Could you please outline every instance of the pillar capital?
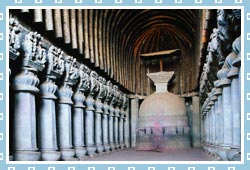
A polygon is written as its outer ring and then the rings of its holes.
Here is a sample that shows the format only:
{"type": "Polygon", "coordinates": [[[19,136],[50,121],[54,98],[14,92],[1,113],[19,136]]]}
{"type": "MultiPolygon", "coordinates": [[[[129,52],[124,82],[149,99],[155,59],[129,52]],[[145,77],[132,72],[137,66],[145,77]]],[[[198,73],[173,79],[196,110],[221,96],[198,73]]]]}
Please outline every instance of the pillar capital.
{"type": "Polygon", "coordinates": [[[241,36],[237,37],[239,38],[235,38],[237,39],[234,41],[232,46],[235,53],[237,54],[237,58],[233,61],[233,66],[238,67],[242,66],[241,65],[241,36]]]}
{"type": "Polygon", "coordinates": [[[219,79],[218,87],[223,87],[231,84],[231,80],[227,78],[227,73],[230,71],[228,65],[224,64],[221,69],[221,71],[220,69],[217,73],[217,76],[219,79]]]}
{"type": "Polygon", "coordinates": [[[65,70],[65,66],[64,65],[65,63],[63,55],[64,52],[61,49],[54,46],[51,46],[48,51],[47,60],[47,73],[46,77],[50,79],[55,79],[60,78],[63,74],[65,70]]]}
{"type": "Polygon", "coordinates": [[[20,55],[20,54],[19,50],[21,46],[21,42],[20,39],[21,33],[20,29],[19,22],[13,18],[10,18],[9,21],[9,45],[10,57],[12,60],[16,60],[20,55]]]}
{"type": "Polygon", "coordinates": [[[42,71],[45,67],[46,60],[46,56],[47,56],[45,47],[43,44],[43,38],[39,33],[35,32],[28,32],[30,33],[26,34],[23,42],[22,45],[24,53],[23,63],[23,67],[28,69],[30,70],[34,70],[35,72],[40,71],[42,71]]]}
{"type": "Polygon", "coordinates": [[[66,56],[65,59],[65,67],[66,75],[64,79],[64,85],[67,85],[71,87],[76,84],[80,75],[79,72],[79,68],[80,64],[76,61],[76,59],[71,56],[66,56]]]}
{"type": "Polygon", "coordinates": [[[83,93],[89,90],[90,88],[90,79],[89,75],[90,71],[84,64],[81,64],[79,68],[79,74],[80,78],[78,88],[77,86],[77,90],[83,92],[83,93]]]}

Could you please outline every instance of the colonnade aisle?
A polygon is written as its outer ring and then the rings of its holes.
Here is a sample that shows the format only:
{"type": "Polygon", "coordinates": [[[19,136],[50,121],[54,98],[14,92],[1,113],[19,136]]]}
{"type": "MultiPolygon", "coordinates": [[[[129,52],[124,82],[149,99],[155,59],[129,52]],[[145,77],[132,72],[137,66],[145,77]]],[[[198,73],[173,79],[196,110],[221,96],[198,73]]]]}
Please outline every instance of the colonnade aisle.
{"type": "Polygon", "coordinates": [[[90,161],[217,161],[216,157],[214,157],[210,155],[205,152],[200,148],[197,148],[193,149],[189,149],[171,150],[167,152],[163,152],[145,151],[137,151],[134,149],[130,149],[124,150],[110,154],[108,154],[101,156],[89,159],[87,160],[90,161]]]}

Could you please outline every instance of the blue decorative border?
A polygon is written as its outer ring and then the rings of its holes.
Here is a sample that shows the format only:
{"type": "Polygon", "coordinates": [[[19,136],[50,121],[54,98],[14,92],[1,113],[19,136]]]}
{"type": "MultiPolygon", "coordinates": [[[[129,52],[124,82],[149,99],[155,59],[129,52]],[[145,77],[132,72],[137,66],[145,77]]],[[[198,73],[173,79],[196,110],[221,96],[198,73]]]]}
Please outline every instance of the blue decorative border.
{"type": "Polygon", "coordinates": [[[250,93],[250,0],[7,0],[0,0],[0,147],[0,169],[3,170],[245,170],[250,169],[250,93]],[[127,6],[132,6],[135,8],[139,8],[143,7],[147,8],[161,6],[166,6],[166,8],[173,7],[179,8],[180,7],[193,7],[202,8],[203,6],[220,7],[225,7],[230,6],[237,7],[243,7],[242,17],[244,22],[242,32],[242,42],[244,42],[242,64],[242,69],[245,71],[242,73],[242,77],[244,84],[244,89],[242,89],[244,108],[244,112],[242,114],[244,121],[244,127],[242,127],[242,135],[244,135],[244,151],[243,153],[244,163],[239,164],[223,164],[223,162],[218,162],[218,164],[211,164],[208,162],[205,164],[199,164],[199,162],[178,164],[153,164],[135,164],[131,163],[113,164],[67,164],[67,162],[59,162],[59,164],[46,164],[46,162],[42,162],[41,164],[26,164],[25,162],[12,164],[7,163],[6,142],[7,137],[6,132],[6,113],[7,93],[6,89],[8,88],[8,67],[6,54],[6,37],[7,39],[6,30],[6,20],[8,19],[7,6],[17,6],[15,7],[28,6],[42,6],[83,6],[88,7],[92,6],[105,7],[109,6],[117,8],[127,6]]]}

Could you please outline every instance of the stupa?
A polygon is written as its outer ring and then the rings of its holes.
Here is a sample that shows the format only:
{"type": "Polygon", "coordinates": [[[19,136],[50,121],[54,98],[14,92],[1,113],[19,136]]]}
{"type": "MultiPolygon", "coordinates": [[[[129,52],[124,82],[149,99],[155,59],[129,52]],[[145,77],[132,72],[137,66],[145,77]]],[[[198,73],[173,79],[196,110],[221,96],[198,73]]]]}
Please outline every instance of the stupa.
{"type": "Polygon", "coordinates": [[[154,83],[157,91],[145,98],[140,107],[137,131],[137,141],[136,150],[150,150],[163,152],[172,149],[190,148],[190,135],[189,133],[190,129],[188,125],[188,120],[185,107],[184,100],[178,96],[172,93],[168,92],[167,86],[169,81],[175,73],[162,71],[155,73],[149,73],[148,76],[154,83]]]}

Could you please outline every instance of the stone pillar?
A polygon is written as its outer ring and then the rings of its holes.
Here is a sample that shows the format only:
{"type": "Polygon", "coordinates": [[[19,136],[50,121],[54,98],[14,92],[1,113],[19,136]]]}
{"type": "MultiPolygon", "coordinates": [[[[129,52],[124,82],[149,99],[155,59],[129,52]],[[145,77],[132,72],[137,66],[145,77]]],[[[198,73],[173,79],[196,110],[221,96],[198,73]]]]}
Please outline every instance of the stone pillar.
{"type": "Polygon", "coordinates": [[[88,68],[81,64],[79,70],[80,79],[79,84],[75,93],[73,97],[74,101],[74,105],[73,122],[73,145],[76,152],[76,157],[80,159],[81,160],[85,159],[87,151],[86,149],[85,142],[85,108],[86,108],[84,104],[85,100],[85,97],[84,92],[88,91],[90,82],[89,81],[89,76],[87,73],[89,72],[88,68]]]}
{"type": "Polygon", "coordinates": [[[115,148],[114,141],[114,108],[112,103],[114,99],[113,98],[110,104],[109,113],[109,140],[110,148],[113,152],[115,148]]]}
{"type": "MultiPolygon", "coordinates": [[[[241,101],[241,38],[240,36],[234,41],[233,45],[233,49],[237,55],[237,58],[233,60],[233,65],[234,67],[238,67],[239,71],[238,76],[239,74],[238,79],[239,86],[238,91],[239,96],[237,103],[239,105],[239,109],[240,109],[241,101]]],[[[241,150],[241,143],[240,146],[238,150],[238,154],[234,155],[232,158],[232,160],[240,160],[241,150]]],[[[233,138],[235,139],[239,139],[241,135],[242,134],[238,133],[239,131],[239,129],[238,128],[234,129],[234,135],[238,135],[240,136],[233,138]]],[[[239,122],[235,122],[235,127],[240,126],[240,127],[242,126],[237,123],[240,123],[240,121],[239,122]]],[[[236,142],[232,142],[236,144],[240,140],[233,140],[236,142]]],[[[241,119],[241,113],[239,116],[239,120],[242,120],[241,119]]]]}
{"type": "Polygon", "coordinates": [[[93,157],[95,153],[96,149],[96,145],[94,139],[95,126],[94,113],[95,110],[93,106],[94,106],[95,102],[94,98],[99,91],[99,85],[97,81],[98,77],[97,73],[93,71],[91,71],[90,76],[90,90],[86,100],[86,104],[87,106],[86,110],[85,125],[86,142],[87,154],[91,157],[93,157]]]}
{"type": "Polygon", "coordinates": [[[53,46],[52,45],[49,49],[47,57],[48,64],[47,66],[46,81],[40,86],[41,96],[41,105],[39,115],[39,124],[38,129],[40,141],[40,148],[42,155],[42,160],[49,161],[55,161],[60,160],[61,156],[61,152],[58,152],[57,136],[56,115],[56,111],[55,100],[58,98],[54,95],[58,88],[56,84],[55,85],[55,80],[60,78],[64,72],[64,61],[62,57],[63,52],[59,49],[53,46]]]}
{"type": "Polygon", "coordinates": [[[228,65],[226,64],[227,62],[226,60],[222,68],[217,74],[218,77],[220,81],[218,86],[222,88],[222,99],[223,117],[223,142],[221,146],[221,149],[218,154],[224,160],[228,160],[227,156],[227,152],[231,149],[232,141],[232,127],[233,129],[232,123],[232,119],[231,100],[231,89],[230,84],[231,86],[231,81],[227,78],[227,74],[229,71],[228,65]]]}
{"type": "Polygon", "coordinates": [[[122,94],[121,99],[122,104],[121,107],[122,107],[120,115],[122,116],[120,116],[119,133],[119,140],[121,149],[124,149],[125,145],[124,140],[125,142],[125,117],[126,113],[125,111],[127,106],[126,99],[126,95],[124,94],[122,94]]]}
{"type": "Polygon", "coordinates": [[[117,112],[116,113],[118,116],[118,137],[117,135],[118,141],[117,148],[122,149],[124,148],[123,139],[123,117],[122,108],[121,108],[123,104],[123,95],[120,91],[119,96],[117,107],[119,109],[116,109],[117,112]]]}
{"type": "MultiPolygon", "coordinates": [[[[9,51],[10,65],[8,66],[11,67],[11,63],[17,59],[19,56],[20,58],[20,52],[19,52],[21,45],[20,39],[21,33],[20,29],[19,28],[19,22],[14,19],[15,18],[10,18],[9,21],[9,51]]],[[[13,159],[13,155],[12,151],[13,145],[13,135],[10,135],[9,140],[9,160],[12,161],[13,159]]],[[[9,116],[10,121],[9,124],[12,125],[13,123],[13,109],[14,107],[10,105],[9,116]]],[[[13,100],[13,88],[9,88],[9,96],[10,96],[9,100],[13,100]]],[[[13,126],[10,126],[9,132],[13,132],[13,126]]],[[[9,73],[9,77],[11,77],[11,69],[9,68],[9,73]]],[[[9,87],[12,87],[11,82],[9,82],[9,87]]]]}
{"type": "Polygon", "coordinates": [[[126,102],[123,106],[124,112],[124,135],[125,147],[128,148],[130,147],[130,134],[129,130],[130,132],[129,123],[129,112],[128,114],[129,108],[127,107],[129,107],[128,103],[128,99],[126,96],[126,102]]]}
{"type": "Polygon", "coordinates": [[[193,136],[193,147],[200,147],[201,145],[201,133],[200,116],[199,99],[199,97],[198,96],[194,96],[193,98],[192,96],[193,108],[193,134],[192,132],[193,136]]]}
{"type": "Polygon", "coordinates": [[[232,114],[233,135],[232,144],[231,148],[232,148],[231,152],[228,155],[228,159],[231,160],[236,160],[240,161],[241,160],[240,156],[241,136],[241,105],[240,92],[239,73],[239,67],[237,67],[233,66],[234,61],[238,58],[238,54],[240,53],[240,37],[234,41],[233,46],[233,50],[231,54],[227,57],[231,57],[231,60],[228,60],[229,62],[230,71],[227,75],[228,78],[231,79],[231,102],[232,114]]]}
{"type": "Polygon", "coordinates": [[[39,83],[39,79],[37,77],[37,72],[43,70],[45,66],[46,58],[45,50],[42,46],[42,37],[35,32],[31,32],[25,36],[25,39],[22,45],[23,46],[24,54],[22,67],[22,71],[15,77],[13,83],[13,88],[15,93],[14,124],[14,160],[21,161],[37,161],[41,159],[41,154],[38,150],[37,145],[36,122],[36,111],[35,94],[39,92],[39,90],[37,87],[39,83]]]}
{"type": "Polygon", "coordinates": [[[118,91],[118,87],[116,86],[114,86],[117,99],[116,98],[116,102],[113,103],[114,109],[115,107],[114,112],[114,118],[113,116],[114,120],[113,119],[114,123],[114,141],[115,149],[119,149],[119,133],[118,135],[119,131],[118,133],[119,126],[118,128],[119,125],[118,120],[119,122],[120,113],[119,102],[120,92],[118,91]]]}
{"type": "Polygon", "coordinates": [[[110,121],[110,103],[113,97],[113,94],[112,85],[110,81],[109,80],[106,84],[105,90],[107,90],[107,95],[105,96],[104,107],[104,111],[102,121],[103,137],[103,141],[104,151],[108,153],[109,153],[111,148],[109,135],[110,133],[109,125],[110,121]]]}
{"type": "Polygon", "coordinates": [[[76,153],[74,149],[73,148],[73,144],[72,142],[73,138],[72,129],[73,131],[72,122],[72,104],[73,106],[72,95],[73,95],[72,86],[76,84],[78,80],[79,74],[79,70],[78,65],[76,61],[77,60],[72,58],[74,57],[68,56],[65,59],[65,65],[66,75],[64,79],[64,81],[58,92],[59,99],[58,106],[58,115],[57,120],[58,126],[59,146],[60,150],[62,153],[62,160],[77,160],[74,157],[76,153]]]}
{"type": "Polygon", "coordinates": [[[136,130],[138,117],[139,111],[139,101],[137,97],[136,99],[132,99],[131,102],[131,147],[136,147],[136,130]]]}
{"type": "Polygon", "coordinates": [[[95,107],[96,108],[95,113],[95,139],[97,151],[100,155],[102,153],[104,149],[103,145],[102,136],[103,138],[103,133],[104,129],[102,127],[103,108],[103,98],[106,96],[107,92],[106,87],[105,89],[106,81],[104,78],[100,77],[99,78],[99,83],[100,89],[98,94],[96,98],[95,107]]]}

